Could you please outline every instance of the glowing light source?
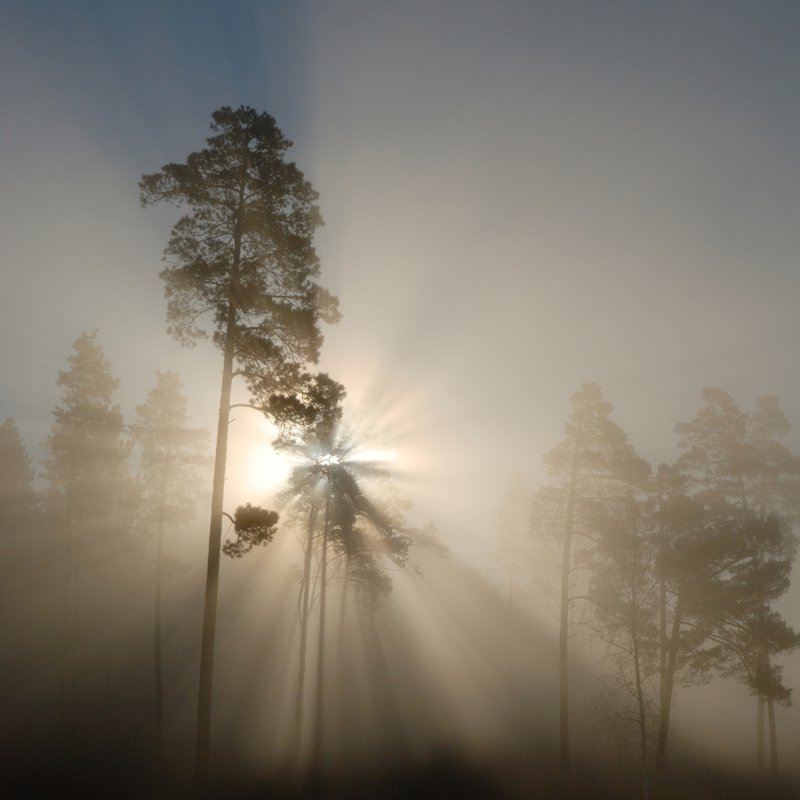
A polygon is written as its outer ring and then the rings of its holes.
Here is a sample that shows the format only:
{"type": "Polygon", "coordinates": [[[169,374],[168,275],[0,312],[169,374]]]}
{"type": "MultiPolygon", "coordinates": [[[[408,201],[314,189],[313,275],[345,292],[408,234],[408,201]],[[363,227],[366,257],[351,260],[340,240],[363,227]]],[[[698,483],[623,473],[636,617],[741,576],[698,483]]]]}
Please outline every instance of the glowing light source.
{"type": "Polygon", "coordinates": [[[271,494],[285,484],[292,467],[288,459],[281,454],[275,452],[268,442],[257,442],[249,447],[246,463],[241,470],[243,474],[240,478],[235,472],[231,471],[231,482],[234,486],[243,484],[247,491],[271,494]]]}

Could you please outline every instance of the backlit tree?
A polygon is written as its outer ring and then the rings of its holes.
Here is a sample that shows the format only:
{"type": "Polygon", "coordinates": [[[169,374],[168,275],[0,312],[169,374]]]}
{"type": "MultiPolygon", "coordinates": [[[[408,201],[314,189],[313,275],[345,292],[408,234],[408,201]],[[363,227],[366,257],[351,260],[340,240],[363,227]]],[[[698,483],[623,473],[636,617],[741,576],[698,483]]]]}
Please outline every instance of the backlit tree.
{"type": "Polygon", "coordinates": [[[139,551],[131,529],[132,511],[132,493],[128,470],[129,445],[124,438],[124,420],[119,408],[112,400],[119,383],[112,375],[109,362],[97,341],[97,332],[83,333],[74,343],[67,369],[59,372],[57,383],[63,389],[61,402],[54,411],[54,420],[46,444],[45,470],[49,480],[48,507],[49,522],[61,546],[64,573],[63,602],[64,620],[62,662],[62,720],[70,734],[74,733],[79,627],[83,628],[82,642],[96,640],[98,635],[114,644],[117,625],[108,619],[108,630],[102,630],[104,618],[114,607],[113,600],[121,601],[123,590],[119,577],[131,573],[132,557],[139,551]],[[90,591],[102,592],[104,602],[98,606],[90,591]]]}
{"type": "Polygon", "coordinates": [[[737,545],[742,551],[737,568],[720,575],[717,583],[720,621],[717,637],[727,644],[742,679],[758,699],[757,736],[757,764],[763,770],[765,709],[769,718],[771,769],[777,771],[777,738],[774,707],[776,701],[788,701],[788,691],[780,681],[780,673],[771,661],[775,656],[799,646],[800,640],[770,606],[786,591],[795,549],[792,527],[798,522],[800,505],[800,462],[780,441],[790,430],[776,396],[759,397],[754,415],[743,412],[729,394],[718,388],[705,388],[702,395],[704,404],[691,421],[676,426],[682,453],[678,463],[695,488],[696,496],[726,525],[729,517],[739,540],[737,545]]]}
{"type": "Polygon", "coordinates": [[[133,439],[138,448],[139,462],[138,476],[141,494],[138,517],[145,532],[153,541],[154,617],[153,644],[156,736],[159,752],[161,746],[163,722],[162,631],[162,601],[165,566],[164,551],[165,531],[182,523],[193,514],[200,481],[200,469],[207,461],[207,431],[189,427],[189,419],[180,378],[174,372],[157,373],[156,384],[143,403],[136,408],[137,417],[131,431],[133,439]]]}
{"type": "Polygon", "coordinates": [[[201,655],[196,754],[196,782],[205,783],[208,769],[214,643],[231,386],[235,374],[242,375],[250,387],[267,396],[276,389],[293,385],[305,363],[316,361],[321,343],[320,320],[335,322],[339,318],[335,299],[316,283],[320,268],[312,240],[321,219],[315,191],[294,163],[284,158],[291,142],[284,137],[271,116],[243,106],[236,109],[224,107],[212,113],[212,133],[205,148],[189,155],[185,162],[168,164],[155,174],[143,176],[139,186],[143,205],[164,201],[178,206],[186,212],[175,224],[164,255],[167,265],[161,274],[167,295],[169,331],[185,345],[207,335],[199,320],[207,314],[213,340],[222,352],[222,375],[210,520],[208,562],[201,655]]]}
{"type": "Polygon", "coordinates": [[[571,757],[570,753],[568,644],[575,585],[576,553],[575,538],[591,534],[595,519],[592,504],[619,494],[618,468],[621,461],[631,458],[631,448],[622,429],[609,418],[613,407],[603,397],[600,386],[593,383],[583,385],[571,399],[571,408],[562,440],[544,457],[554,482],[539,495],[550,508],[546,516],[555,527],[554,534],[560,539],[562,552],[561,559],[559,643],[560,778],[563,792],[569,795],[571,780],[571,757]]]}

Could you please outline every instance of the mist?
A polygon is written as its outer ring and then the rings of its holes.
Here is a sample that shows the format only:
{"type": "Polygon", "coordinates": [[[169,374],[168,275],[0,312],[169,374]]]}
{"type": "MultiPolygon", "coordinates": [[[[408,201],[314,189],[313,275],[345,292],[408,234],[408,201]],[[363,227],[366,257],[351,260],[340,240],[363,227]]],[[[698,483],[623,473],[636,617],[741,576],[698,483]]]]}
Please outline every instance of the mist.
{"type": "Polygon", "coordinates": [[[242,798],[268,790],[288,796],[659,797],[788,796],[799,788],[800,722],[790,694],[800,681],[800,575],[794,555],[799,503],[800,401],[796,364],[800,186],[797,9],[786,3],[493,3],[240,2],[230,9],[210,0],[110,8],[86,2],[8,2],[0,42],[0,254],[5,286],[0,303],[0,568],[2,572],[2,781],[24,796],[99,790],[110,796],[179,796],[198,790],[196,773],[202,640],[207,637],[209,537],[223,352],[208,338],[184,348],[169,332],[165,249],[185,208],[140,199],[139,180],[206,147],[212,111],[245,106],[270,115],[292,144],[285,153],[320,197],[313,247],[321,268],[313,280],[338,298],[339,322],[314,318],[323,339],[303,368],[342,384],[333,426],[286,435],[286,415],[263,413],[270,391],[250,392],[246,365],[234,370],[224,475],[206,792],[242,798]],[[165,373],[178,379],[182,422],[169,430],[203,431],[192,454],[179,436],[167,471],[156,477],[144,433],[139,409],[165,373]],[[106,427],[97,432],[68,392],[91,386],[106,427]],[[237,509],[250,505],[279,514],[275,526],[236,527],[237,509]],[[597,428],[575,440],[575,426],[590,397],[597,428]],[[725,424],[737,429],[723,445],[709,431],[725,424]]]}

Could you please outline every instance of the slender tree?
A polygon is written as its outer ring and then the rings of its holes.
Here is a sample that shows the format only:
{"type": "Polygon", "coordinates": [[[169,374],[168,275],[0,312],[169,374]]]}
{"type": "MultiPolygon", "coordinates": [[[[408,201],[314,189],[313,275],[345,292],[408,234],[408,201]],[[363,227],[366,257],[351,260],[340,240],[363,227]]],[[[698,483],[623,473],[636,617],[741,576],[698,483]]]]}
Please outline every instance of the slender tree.
{"type": "Polygon", "coordinates": [[[763,637],[772,643],[772,655],[787,647],[790,630],[773,617],[762,627],[763,600],[778,596],[785,588],[781,581],[787,578],[788,563],[779,556],[784,542],[776,520],[762,521],[752,512],[745,512],[733,505],[719,503],[719,498],[707,494],[708,504],[688,495],[691,485],[678,470],[661,465],[657,478],[656,504],[658,549],[657,573],[659,588],[659,673],[660,677],[658,738],[656,748],[656,774],[662,778],[664,773],[674,686],[705,681],[715,673],[739,677],[753,692],[771,693],[781,701],[787,699],[785,688],[779,683],[780,673],[772,670],[767,680],[760,665],[763,637]]]}
{"type": "Polygon", "coordinates": [[[30,526],[38,508],[38,498],[33,483],[35,475],[30,458],[23,444],[17,424],[13,418],[9,417],[0,425],[0,537],[9,536],[30,526]]]}
{"type": "MultiPolygon", "coordinates": [[[[48,510],[50,524],[60,536],[64,566],[63,607],[64,621],[61,686],[62,698],[62,723],[68,736],[74,739],[78,625],[83,622],[95,632],[104,615],[95,608],[86,607],[86,615],[79,617],[79,602],[92,587],[104,595],[103,609],[113,609],[112,597],[122,589],[118,585],[123,565],[129,569],[137,545],[131,531],[131,489],[127,465],[129,446],[123,437],[124,423],[120,409],[112,400],[119,383],[111,374],[110,365],[97,341],[97,332],[82,334],[74,343],[67,370],[60,371],[57,382],[62,388],[62,403],[54,410],[54,421],[47,442],[46,473],[50,483],[48,510]]],[[[109,635],[113,646],[116,625],[111,623],[109,635]]]]}
{"type": "MultiPolygon", "coordinates": [[[[532,539],[528,536],[530,501],[530,494],[525,485],[521,474],[515,473],[509,480],[496,516],[496,528],[497,542],[495,560],[501,574],[506,596],[507,612],[507,664],[510,675],[515,641],[514,618],[516,607],[528,590],[531,579],[530,570],[532,539]]],[[[513,693],[514,689],[510,684],[508,689],[513,693]]]]}
{"type": "Polygon", "coordinates": [[[704,680],[711,666],[707,656],[694,672],[687,667],[706,639],[705,626],[700,624],[704,611],[701,598],[701,588],[717,573],[726,570],[736,555],[730,553],[723,540],[708,525],[704,505],[688,495],[688,483],[684,475],[672,465],[660,464],[654,479],[652,493],[654,507],[657,547],[655,569],[658,588],[658,670],[659,678],[658,727],[655,755],[655,772],[659,782],[664,776],[672,706],[676,681],[704,680]]]}
{"type": "Polygon", "coordinates": [[[304,363],[316,360],[322,339],[318,321],[337,322],[336,300],[315,283],[320,265],[311,240],[321,220],[316,193],[296,166],[284,158],[291,142],[284,137],[271,116],[243,106],[235,110],[226,106],[214,112],[207,147],[190,155],[185,163],[165,165],[158,173],[144,176],[139,184],[143,205],[164,201],[183,207],[187,213],[175,224],[165,255],[167,266],[162,272],[168,303],[169,331],[186,345],[205,335],[197,321],[205,312],[211,315],[214,341],[223,353],[222,374],[209,534],[208,563],[201,653],[195,769],[196,785],[203,785],[208,778],[214,644],[230,398],[233,374],[242,374],[250,386],[268,395],[275,388],[294,383],[304,363]]]}
{"type": "Polygon", "coordinates": [[[653,514],[650,496],[650,466],[628,446],[616,447],[610,459],[615,486],[603,496],[587,503],[594,543],[589,562],[591,568],[588,595],[591,600],[596,632],[617,665],[617,677],[623,684],[624,691],[633,701],[632,713],[625,714],[636,726],[645,799],[649,794],[650,731],[653,717],[650,686],[657,672],[657,586],[654,567],[657,555],[657,542],[654,535],[653,514]]]}
{"type": "Polygon", "coordinates": [[[574,571],[576,567],[574,540],[576,536],[591,533],[586,513],[589,505],[613,491],[616,465],[622,455],[630,450],[625,434],[609,417],[613,407],[603,398],[601,387],[595,383],[583,385],[571,399],[571,411],[565,427],[564,438],[544,457],[555,483],[545,491],[548,501],[557,505],[557,512],[550,517],[556,521],[562,549],[561,564],[559,640],[560,785],[563,796],[570,796],[572,780],[569,723],[569,643],[574,571]]]}
{"type": "Polygon", "coordinates": [[[15,420],[9,416],[0,426],[0,571],[0,595],[3,599],[3,608],[9,608],[11,595],[24,588],[15,576],[21,575],[20,562],[31,550],[25,543],[30,541],[39,525],[39,499],[34,487],[35,474],[15,420]]]}
{"type": "MultiPolygon", "coordinates": [[[[786,591],[795,551],[795,538],[791,532],[800,520],[800,461],[780,441],[790,433],[790,426],[783,413],[777,396],[769,395],[757,398],[755,411],[750,419],[749,440],[755,454],[755,463],[751,493],[760,520],[765,523],[772,514],[778,516],[780,553],[777,558],[778,564],[764,565],[764,595],[778,590],[768,570],[783,572],[784,576],[780,591],[774,595],[775,600],[786,591]]],[[[763,638],[760,674],[768,689],[760,703],[763,718],[763,704],[767,705],[771,771],[774,777],[778,769],[777,732],[775,714],[775,703],[777,699],[788,703],[788,697],[782,696],[780,691],[770,691],[769,687],[774,685],[775,669],[771,663],[771,657],[796,646],[789,644],[790,640],[768,609],[764,609],[762,618],[767,631],[771,626],[775,633],[774,642],[770,645],[770,637],[766,630],[763,638]]]]}
{"type": "Polygon", "coordinates": [[[5,651],[16,662],[20,662],[21,634],[34,612],[42,614],[35,601],[44,595],[43,589],[48,582],[43,575],[43,564],[49,563],[42,552],[41,521],[39,498],[34,486],[34,471],[15,420],[9,416],[0,426],[0,631],[5,651]]]}
{"type": "Polygon", "coordinates": [[[719,609],[724,629],[716,633],[733,654],[744,680],[758,698],[756,759],[759,771],[763,771],[765,758],[765,708],[769,714],[771,772],[777,772],[777,734],[775,726],[774,702],[787,699],[770,659],[791,646],[791,634],[782,628],[785,624],[770,606],[788,587],[788,575],[794,555],[791,527],[797,522],[800,503],[800,462],[778,441],[790,431],[776,396],[766,396],[758,399],[755,413],[751,416],[741,410],[729,394],[719,389],[707,388],[703,391],[704,404],[692,421],[675,426],[683,452],[678,464],[697,488],[697,495],[723,520],[734,513],[738,520],[734,527],[740,538],[744,554],[735,574],[719,587],[718,596],[736,604],[738,616],[719,609]],[[741,651],[746,641],[759,652],[747,656],[741,651]],[[759,664],[758,670],[746,665],[754,660],[759,664]],[[742,624],[749,631],[742,640],[742,624]]]}
{"type": "Polygon", "coordinates": [[[313,758],[316,765],[321,765],[324,734],[325,691],[326,615],[329,561],[332,556],[343,566],[344,586],[352,579],[366,596],[374,603],[376,590],[386,592],[391,584],[377,563],[376,552],[381,551],[387,555],[397,564],[405,564],[410,541],[401,528],[370,500],[361,487],[361,480],[385,473],[377,464],[360,460],[349,442],[335,442],[331,450],[317,459],[314,468],[324,485],[325,501],[319,559],[320,568],[319,587],[320,618],[319,624],[315,734],[313,744],[313,758]],[[370,540],[366,531],[367,525],[377,531],[378,538],[370,540]],[[357,525],[359,519],[365,524],[357,525]]]}
{"type": "Polygon", "coordinates": [[[295,718],[294,747],[299,759],[301,752],[306,685],[308,637],[312,608],[319,604],[317,684],[313,746],[313,757],[318,762],[321,756],[324,721],[324,676],[326,672],[326,639],[329,626],[328,589],[332,581],[338,581],[341,587],[339,614],[339,644],[342,649],[346,607],[351,587],[359,600],[366,605],[375,606],[391,591],[391,581],[381,565],[382,556],[387,556],[396,564],[404,565],[410,541],[405,534],[405,526],[396,514],[386,511],[365,497],[358,481],[372,472],[365,463],[348,463],[345,456],[323,455],[313,447],[306,452],[306,460],[297,466],[290,477],[290,485],[284,493],[284,502],[292,504],[288,519],[305,530],[298,606],[300,625],[300,643],[295,718]]]}
{"type": "Polygon", "coordinates": [[[139,451],[139,472],[140,494],[139,518],[145,533],[153,538],[153,573],[154,587],[153,654],[156,741],[158,753],[162,750],[163,720],[162,612],[165,568],[164,545],[165,531],[182,523],[193,514],[200,483],[200,468],[207,463],[208,432],[204,430],[189,427],[189,418],[180,378],[175,372],[157,373],[156,384],[143,403],[136,408],[137,418],[130,431],[139,451]]]}
{"type": "Polygon", "coordinates": [[[298,603],[300,623],[300,640],[294,735],[294,749],[298,760],[301,752],[304,709],[306,689],[306,663],[308,644],[308,628],[313,601],[312,572],[317,542],[327,528],[329,520],[328,486],[322,473],[323,465],[330,461],[336,434],[342,415],[342,403],[346,395],[345,387],[324,373],[313,375],[305,373],[290,390],[273,391],[267,397],[259,396],[268,413],[277,423],[279,434],[274,444],[277,449],[290,452],[301,460],[291,474],[288,485],[281,498],[281,503],[290,509],[290,520],[305,530],[304,554],[298,603]],[[323,533],[316,531],[323,506],[327,508],[327,514],[323,516],[323,533]]]}
{"type": "Polygon", "coordinates": [[[299,603],[300,615],[300,652],[295,734],[296,748],[301,745],[309,618],[315,599],[319,606],[316,701],[312,755],[315,766],[320,764],[324,734],[326,651],[328,623],[328,588],[332,578],[341,579],[340,624],[344,621],[348,589],[351,583],[363,601],[373,604],[391,588],[391,582],[378,562],[383,554],[400,566],[406,562],[410,541],[397,509],[384,510],[369,499],[361,487],[361,480],[385,476],[385,470],[373,461],[362,459],[350,440],[340,434],[344,388],[324,374],[314,376],[306,375],[299,384],[299,391],[273,394],[267,404],[268,411],[279,423],[278,448],[291,450],[299,462],[293,471],[283,502],[293,502],[295,521],[301,514],[305,520],[306,533],[299,603]]]}

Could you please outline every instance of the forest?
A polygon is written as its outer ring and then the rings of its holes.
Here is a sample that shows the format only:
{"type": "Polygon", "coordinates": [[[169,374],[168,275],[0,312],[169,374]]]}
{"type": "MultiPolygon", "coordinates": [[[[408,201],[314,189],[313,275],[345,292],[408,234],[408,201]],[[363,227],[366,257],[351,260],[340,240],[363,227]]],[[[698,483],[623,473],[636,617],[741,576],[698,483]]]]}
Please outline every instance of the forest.
{"type": "Polygon", "coordinates": [[[316,372],[325,327],[340,321],[339,299],[324,288],[313,237],[322,220],[316,191],[287,154],[291,144],[268,113],[225,106],[214,112],[205,147],[140,179],[141,214],[174,213],[161,271],[168,333],[184,346],[217,350],[217,371],[207,376],[208,392],[220,393],[216,430],[193,423],[182,378],[175,370],[140,376],[135,414],[126,419],[117,400],[120,383],[103,346],[103,332],[90,327],[76,338],[55,380],[60,396],[38,464],[12,416],[0,425],[0,500],[3,782],[18,796],[63,796],[73,791],[108,797],[441,797],[680,798],[790,797],[797,788],[797,764],[778,756],[785,736],[796,754],[796,717],[782,714],[793,697],[783,669],[800,644],[790,597],[800,511],[800,458],[785,445],[791,426],[776,395],[762,395],[745,407],[723,388],[699,388],[696,415],[674,425],[676,459],[671,463],[648,464],[619,425],[599,383],[585,382],[564,404],[564,434],[542,457],[549,479],[533,490],[514,478],[504,497],[484,499],[498,508],[493,556],[480,569],[464,564],[448,549],[449,533],[416,511],[389,454],[374,448],[348,414],[347,387],[325,372],[316,372]],[[724,764],[694,751],[675,717],[683,694],[720,685],[741,687],[752,706],[751,763],[724,764]],[[229,508],[226,499],[230,426],[240,414],[268,420],[274,454],[286,464],[286,479],[275,493],[229,508]]]}

